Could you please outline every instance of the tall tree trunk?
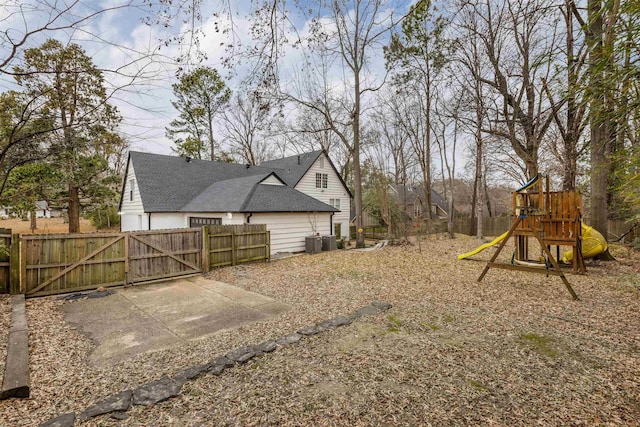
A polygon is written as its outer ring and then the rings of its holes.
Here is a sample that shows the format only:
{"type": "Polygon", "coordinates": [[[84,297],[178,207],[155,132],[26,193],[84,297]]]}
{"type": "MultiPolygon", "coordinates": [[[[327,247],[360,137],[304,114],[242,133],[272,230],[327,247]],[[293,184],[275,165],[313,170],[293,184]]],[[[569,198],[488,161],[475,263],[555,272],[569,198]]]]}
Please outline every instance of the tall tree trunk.
{"type": "Polygon", "coordinates": [[[32,232],[36,229],[37,229],[37,222],[36,211],[35,209],[31,209],[30,214],[30,228],[32,232]]]}
{"type": "Polygon", "coordinates": [[[608,208],[607,201],[610,166],[608,160],[610,149],[610,144],[608,140],[608,118],[606,113],[605,98],[603,59],[603,24],[601,0],[588,0],[588,28],[586,40],[590,50],[590,63],[589,67],[590,77],[590,127],[591,169],[590,181],[591,185],[590,210],[590,217],[591,225],[606,237],[608,233],[608,208]]]}
{"type": "Polygon", "coordinates": [[[431,113],[430,71],[429,63],[427,60],[426,96],[425,128],[424,167],[424,175],[423,177],[424,181],[425,201],[428,214],[428,219],[431,220],[432,211],[431,188],[431,113]]]}
{"type": "Polygon", "coordinates": [[[365,248],[364,233],[359,232],[363,227],[363,214],[361,176],[360,153],[360,100],[360,81],[359,70],[354,72],[354,95],[355,95],[352,127],[353,135],[353,156],[355,197],[356,233],[356,248],[365,248]]]}
{"type": "Polygon", "coordinates": [[[563,176],[562,185],[563,191],[571,191],[575,190],[578,151],[577,153],[578,136],[575,127],[580,125],[576,123],[578,107],[576,103],[577,77],[577,65],[575,59],[574,49],[573,18],[572,9],[574,6],[574,0],[566,0],[565,6],[566,10],[565,14],[566,34],[567,64],[567,100],[566,123],[566,133],[564,143],[566,161],[563,176]]]}
{"type": "Polygon", "coordinates": [[[213,138],[213,131],[211,125],[209,128],[210,152],[211,161],[215,161],[215,142],[213,138]]]}
{"type": "Polygon", "coordinates": [[[481,99],[478,97],[481,96],[481,90],[478,90],[479,82],[476,82],[476,128],[475,132],[476,152],[475,173],[473,194],[472,211],[476,214],[472,216],[472,229],[475,224],[475,233],[478,239],[483,239],[483,211],[484,207],[483,198],[482,180],[483,162],[483,149],[482,126],[482,122],[481,99]],[[475,215],[475,223],[474,225],[473,221],[475,215]]]}
{"type": "Polygon", "coordinates": [[[69,233],[80,233],[80,210],[79,191],[77,186],[73,183],[69,183],[68,188],[68,199],[69,197],[68,204],[69,226],[69,233]]]}

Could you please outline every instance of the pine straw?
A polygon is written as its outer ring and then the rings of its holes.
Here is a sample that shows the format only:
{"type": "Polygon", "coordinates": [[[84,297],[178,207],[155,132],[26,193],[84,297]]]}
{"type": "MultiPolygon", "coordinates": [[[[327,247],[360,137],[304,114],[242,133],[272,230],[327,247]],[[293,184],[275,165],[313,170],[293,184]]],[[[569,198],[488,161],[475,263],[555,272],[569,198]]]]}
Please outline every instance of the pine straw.
{"type": "MultiPolygon", "coordinates": [[[[295,257],[267,264],[256,264],[217,270],[210,277],[286,302],[294,308],[281,316],[215,334],[176,349],[145,354],[110,368],[97,368],[85,365],[93,344],[66,324],[54,299],[28,300],[33,399],[0,403],[1,425],[32,425],[70,410],[79,411],[102,397],[206,361],[237,346],[259,342],[336,315],[349,313],[375,299],[393,303],[393,310],[308,339],[229,370],[219,377],[207,375],[185,385],[180,396],[150,408],[133,407],[126,425],[419,425],[485,425],[634,424],[640,417],[640,330],[639,311],[640,260],[636,253],[622,248],[617,254],[619,263],[590,263],[588,276],[569,275],[569,279],[582,301],[574,302],[558,278],[492,269],[481,284],[475,282],[485,264],[479,262],[455,260],[455,256],[479,245],[475,239],[460,237],[454,240],[430,239],[423,242],[421,254],[416,247],[393,247],[374,252],[343,251],[295,257]]],[[[85,423],[107,425],[113,422],[105,417],[85,423]]],[[[489,249],[476,257],[485,260],[492,254],[489,249]]],[[[511,248],[502,258],[509,259],[511,248]]]]}

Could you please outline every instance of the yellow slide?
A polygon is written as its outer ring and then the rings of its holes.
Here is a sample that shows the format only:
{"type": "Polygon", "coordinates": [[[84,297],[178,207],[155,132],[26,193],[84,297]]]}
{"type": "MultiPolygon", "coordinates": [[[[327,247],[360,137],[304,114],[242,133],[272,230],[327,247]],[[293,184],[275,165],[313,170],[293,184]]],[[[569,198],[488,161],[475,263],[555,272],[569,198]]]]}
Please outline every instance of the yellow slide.
{"type": "MultiPolygon", "coordinates": [[[[593,228],[583,223],[581,224],[582,240],[582,254],[585,259],[593,257],[607,250],[607,242],[603,235],[593,228]]],[[[492,241],[481,246],[472,251],[464,254],[458,255],[457,259],[465,259],[501,242],[506,236],[508,232],[505,232],[492,241]]],[[[568,250],[564,255],[560,262],[567,263],[571,263],[573,258],[572,250],[568,250]]]]}
{"type": "MultiPolygon", "coordinates": [[[[592,227],[585,225],[587,224],[581,223],[582,243],[582,254],[584,259],[591,258],[607,250],[607,242],[603,235],[592,227]]],[[[572,250],[568,250],[560,261],[566,264],[572,262],[573,258],[572,250]]]]}
{"type": "Polygon", "coordinates": [[[492,241],[483,245],[479,247],[474,250],[464,254],[458,255],[457,259],[464,259],[474,255],[484,250],[485,249],[495,245],[502,241],[507,235],[508,233],[507,231],[492,241]]]}

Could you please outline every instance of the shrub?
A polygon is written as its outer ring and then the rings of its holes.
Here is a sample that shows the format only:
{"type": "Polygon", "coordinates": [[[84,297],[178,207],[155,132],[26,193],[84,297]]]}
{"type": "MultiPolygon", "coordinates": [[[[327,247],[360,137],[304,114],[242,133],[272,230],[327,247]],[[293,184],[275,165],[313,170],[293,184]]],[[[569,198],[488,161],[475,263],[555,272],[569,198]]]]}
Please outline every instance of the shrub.
{"type": "Polygon", "coordinates": [[[112,228],[119,227],[120,223],[120,217],[118,214],[117,208],[112,207],[102,208],[98,207],[87,212],[85,216],[91,220],[92,225],[99,229],[112,228]]]}

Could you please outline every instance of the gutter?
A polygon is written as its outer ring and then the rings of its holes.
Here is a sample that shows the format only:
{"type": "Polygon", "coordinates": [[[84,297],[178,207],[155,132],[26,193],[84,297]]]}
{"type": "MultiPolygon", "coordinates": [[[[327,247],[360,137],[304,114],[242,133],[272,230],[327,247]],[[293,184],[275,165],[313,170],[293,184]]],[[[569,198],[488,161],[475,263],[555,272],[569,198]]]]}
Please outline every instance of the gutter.
{"type": "Polygon", "coordinates": [[[334,235],[333,224],[333,217],[335,214],[335,212],[332,212],[330,216],[330,235],[334,235]]]}

